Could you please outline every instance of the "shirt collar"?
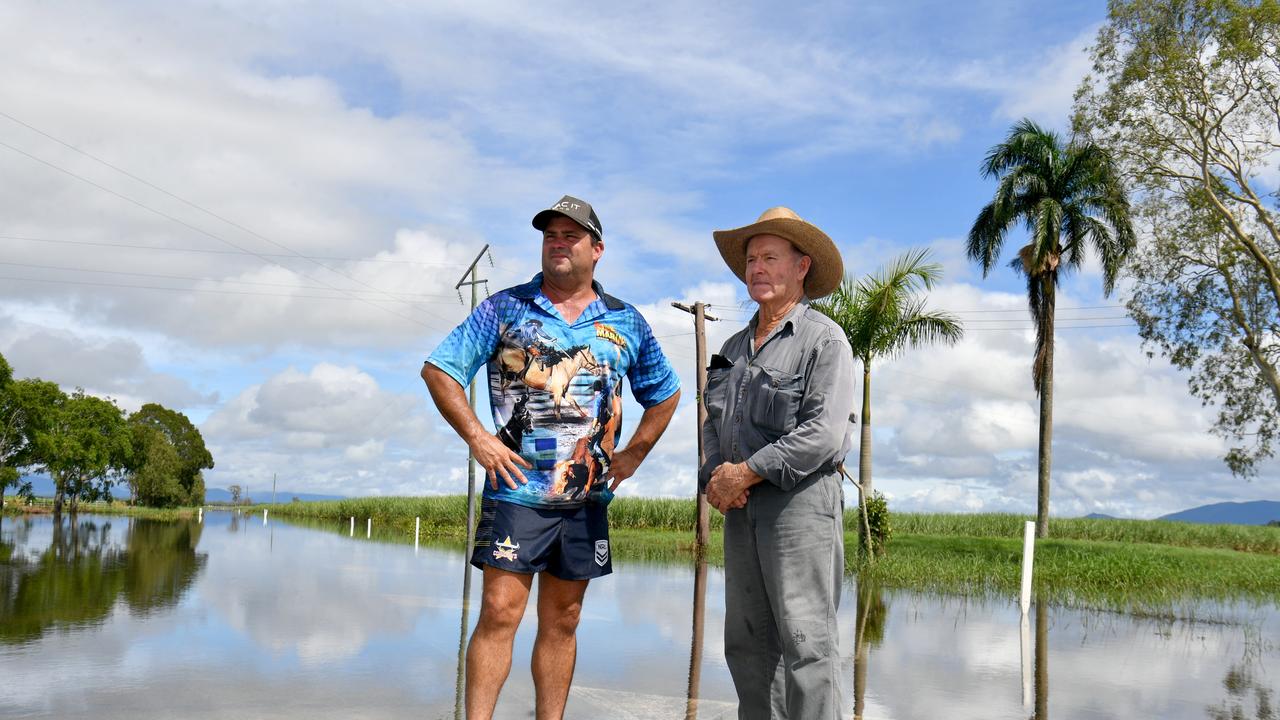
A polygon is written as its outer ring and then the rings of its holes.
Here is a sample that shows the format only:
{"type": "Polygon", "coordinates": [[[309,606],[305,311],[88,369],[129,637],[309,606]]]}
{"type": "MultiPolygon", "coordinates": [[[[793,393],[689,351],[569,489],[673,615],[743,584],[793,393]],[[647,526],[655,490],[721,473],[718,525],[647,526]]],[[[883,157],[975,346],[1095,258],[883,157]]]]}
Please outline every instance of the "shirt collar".
{"type": "MultiPolygon", "coordinates": [[[[770,338],[787,328],[791,328],[798,319],[801,314],[806,310],[810,302],[807,297],[802,296],[793,308],[789,310],[782,320],[773,330],[770,334],[770,338]]],[[[749,327],[753,330],[758,327],[759,317],[759,308],[752,317],[749,323],[749,327]]]]}
{"type": "MultiPolygon", "coordinates": [[[[541,297],[547,307],[554,307],[542,292],[543,278],[543,273],[539,272],[527,283],[513,287],[508,291],[512,296],[523,299],[536,301],[541,297]]],[[[622,301],[604,292],[602,285],[593,279],[592,288],[598,299],[610,311],[622,310],[626,307],[622,301]]]]}

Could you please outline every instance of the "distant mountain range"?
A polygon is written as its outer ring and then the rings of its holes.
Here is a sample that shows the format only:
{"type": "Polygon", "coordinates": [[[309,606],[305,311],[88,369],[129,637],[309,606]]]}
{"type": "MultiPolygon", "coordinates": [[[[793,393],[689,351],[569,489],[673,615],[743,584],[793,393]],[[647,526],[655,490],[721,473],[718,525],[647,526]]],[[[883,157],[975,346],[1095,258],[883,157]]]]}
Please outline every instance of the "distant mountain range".
{"type": "MultiPolygon", "coordinates": [[[[1265,525],[1274,521],[1280,521],[1280,501],[1251,501],[1249,502],[1225,502],[1206,505],[1162,516],[1156,519],[1163,520],[1209,524],[1265,525]]],[[[1084,517],[1088,519],[1116,519],[1116,517],[1100,513],[1092,513],[1084,517]]]]}
{"type": "MultiPolygon", "coordinates": [[[[293,492],[286,490],[278,489],[275,494],[277,503],[286,503],[297,497],[300,501],[345,500],[345,496],[293,492]]],[[[214,503],[231,502],[232,498],[231,493],[225,490],[216,488],[208,488],[206,492],[206,502],[214,503]]],[[[272,498],[270,489],[261,492],[251,489],[248,497],[258,503],[270,503],[272,498]]]]}
{"type": "Polygon", "coordinates": [[[1157,519],[1198,523],[1221,524],[1265,525],[1273,521],[1280,521],[1280,501],[1253,501],[1251,502],[1225,502],[1206,505],[1162,516],[1157,519]]]}

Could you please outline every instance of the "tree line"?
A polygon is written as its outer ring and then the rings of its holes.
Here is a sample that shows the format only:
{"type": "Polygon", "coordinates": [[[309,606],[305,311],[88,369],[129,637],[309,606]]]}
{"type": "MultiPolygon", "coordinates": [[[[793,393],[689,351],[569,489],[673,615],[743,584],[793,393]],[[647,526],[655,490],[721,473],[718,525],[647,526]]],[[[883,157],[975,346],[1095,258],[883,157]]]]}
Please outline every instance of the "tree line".
{"type": "Polygon", "coordinates": [[[203,504],[206,490],[201,470],[214,468],[214,462],[198,430],[183,413],[150,402],[129,415],[112,400],[88,395],[80,387],[68,395],[55,383],[35,378],[14,380],[10,364],[0,354],[0,507],[9,488],[28,498],[32,495],[32,482],[23,480],[24,472],[46,472],[55,486],[54,513],[60,515],[65,504],[73,514],[81,501],[112,500],[112,487],[124,483],[135,503],[156,508],[203,504]]]}

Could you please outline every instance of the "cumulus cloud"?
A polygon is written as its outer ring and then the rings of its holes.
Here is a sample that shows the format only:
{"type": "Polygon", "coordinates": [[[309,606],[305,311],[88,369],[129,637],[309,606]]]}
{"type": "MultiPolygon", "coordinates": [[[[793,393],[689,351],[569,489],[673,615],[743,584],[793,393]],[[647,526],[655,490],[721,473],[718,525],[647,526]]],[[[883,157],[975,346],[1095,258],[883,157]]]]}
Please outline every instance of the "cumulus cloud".
{"type": "Polygon", "coordinates": [[[154,370],[141,345],[132,338],[93,332],[84,333],[66,329],[53,329],[0,314],[0,351],[15,370],[15,378],[34,377],[58,383],[66,392],[79,387],[94,395],[115,398],[127,411],[135,410],[152,401],[174,409],[210,405],[218,400],[217,392],[202,392],[185,379],[173,374],[154,370]]]}
{"type": "Polygon", "coordinates": [[[245,390],[215,411],[201,427],[218,463],[210,485],[263,483],[271,473],[285,473],[288,488],[344,494],[417,494],[448,491],[452,454],[429,452],[438,431],[420,395],[384,390],[372,376],[356,367],[319,363],[305,371],[290,367],[245,390]]]}
{"type": "MultiPolygon", "coordinates": [[[[0,38],[11,80],[0,87],[0,179],[8,190],[0,200],[0,346],[21,373],[44,376],[134,404],[154,400],[188,411],[205,430],[218,464],[209,483],[261,485],[287,467],[293,490],[349,494],[458,492],[466,450],[442,421],[413,375],[424,354],[468,312],[454,286],[483,244],[492,248],[479,267],[490,292],[529,278],[539,266],[531,213],[570,191],[601,208],[608,250],[599,271],[606,288],[641,307],[684,382],[684,398],[669,431],[624,494],[691,494],[696,420],[692,319],[669,302],[703,300],[721,319],[706,326],[711,353],[752,314],[742,288],[721,263],[708,231],[745,222],[780,195],[796,196],[839,224],[848,193],[896,181],[884,158],[951,162],[985,150],[964,145],[972,127],[1025,114],[1062,119],[1097,23],[1093,16],[1051,32],[1018,10],[883,9],[645,6],[474,5],[453,2],[371,8],[333,4],[322,13],[286,3],[193,3],[179,8],[72,2],[13,2],[0,7],[0,38]],[[939,25],[949,30],[905,49],[899,27],[939,25]],[[1019,22],[1038,31],[993,57],[989,37],[1019,38],[1019,22]],[[709,26],[723,42],[705,43],[709,26]]],[[[1030,337],[1023,296],[981,287],[959,241],[976,206],[956,220],[932,197],[934,249],[950,283],[933,291],[932,306],[964,310],[972,332],[956,349],[919,351],[875,368],[876,473],[882,488],[921,510],[981,501],[984,508],[1027,509],[1033,502],[1036,401],[1029,380],[1030,337]],[[930,482],[964,490],[933,493],[930,482]]],[[[1263,479],[1248,487],[1225,480],[1207,421],[1168,365],[1147,362],[1127,329],[1088,334],[1064,328],[1060,338],[1056,465],[1065,474],[1054,507],[1144,514],[1211,493],[1228,500],[1275,489],[1263,479]]],[[[841,241],[852,274],[867,273],[915,240],[880,231],[877,237],[841,241]]],[[[1063,288],[1062,307],[1099,305],[1096,273],[1090,268],[1063,288]]],[[[628,399],[623,433],[631,433],[642,412],[628,399]]]]}

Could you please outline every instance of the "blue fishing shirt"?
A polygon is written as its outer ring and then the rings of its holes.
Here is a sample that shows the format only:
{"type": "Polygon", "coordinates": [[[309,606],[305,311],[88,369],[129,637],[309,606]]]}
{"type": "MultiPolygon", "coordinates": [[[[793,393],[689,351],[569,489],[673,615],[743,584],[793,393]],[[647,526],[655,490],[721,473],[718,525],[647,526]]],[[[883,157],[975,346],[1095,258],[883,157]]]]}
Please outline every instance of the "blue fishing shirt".
{"type": "Polygon", "coordinates": [[[572,324],[566,322],[543,292],[541,272],[527,283],[502,290],[483,301],[429,356],[428,361],[465,387],[485,364],[497,438],[530,463],[532,469],[520,468],[529,482],[511,490],[499,476],[496,490],[486,480],[484,497],[540,508],[571,508],[583,504],[592,491],[601,488],[621,432],[622,405],[621,386],[625,376],[638,403],[646,408],[665,401],[679,390],[680,382],[645,320],[633,306],[606,294],[598,283],[592,283],[597,297],[572,324]]]}

